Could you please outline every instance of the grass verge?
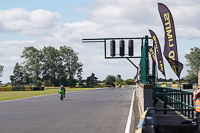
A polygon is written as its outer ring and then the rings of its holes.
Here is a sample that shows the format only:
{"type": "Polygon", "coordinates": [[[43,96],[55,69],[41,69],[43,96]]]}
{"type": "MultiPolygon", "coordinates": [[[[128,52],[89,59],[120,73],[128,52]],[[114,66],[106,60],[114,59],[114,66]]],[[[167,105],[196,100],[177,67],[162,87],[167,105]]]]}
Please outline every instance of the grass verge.
{"type": "MultiPolygon", "coordinates": [[[[45,95],[54,94],[58,93],[58,89],[56,88],[52,88],[50,89],[46,89],[43,91],[0,91],[0,101],[10,100],[23,98],[30,97],[45,95]]],[[[68,88],[67,87],[66,92],[77,91],[88,90],[95,89],[97,88],[68,88]]]]}

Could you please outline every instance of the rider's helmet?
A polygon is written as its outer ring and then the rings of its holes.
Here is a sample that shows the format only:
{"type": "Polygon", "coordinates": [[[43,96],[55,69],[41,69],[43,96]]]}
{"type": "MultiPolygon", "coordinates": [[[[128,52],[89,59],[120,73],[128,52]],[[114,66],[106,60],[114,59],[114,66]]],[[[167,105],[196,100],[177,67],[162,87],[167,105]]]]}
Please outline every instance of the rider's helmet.
{"type": "Polygon", "coordinates": [[[64,88],[63,84],[62,86],[61,84],[60,89],[63,90],[64,88]]]}

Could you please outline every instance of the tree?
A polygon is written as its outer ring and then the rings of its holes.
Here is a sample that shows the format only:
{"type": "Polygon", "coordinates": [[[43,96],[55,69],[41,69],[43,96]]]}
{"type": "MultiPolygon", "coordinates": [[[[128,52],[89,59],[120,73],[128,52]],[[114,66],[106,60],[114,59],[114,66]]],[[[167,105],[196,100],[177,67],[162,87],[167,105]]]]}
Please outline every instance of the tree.
{"type": "Polygon", "coordinates": [[[190,53],[185,55],[186,61],[189,63],[185,65],[189,67],[190,68],[186,71],[188,72],[185,78],[186,78],[186,80],[190,83],[197,83],[198,81],[198,71],[200,64],[200,49],[196,47],[190,49],[190,53]]]}
{"type": "Polygon", "coordinates": [[[158,82],[165,82],[165,79],[160,78],[159,77],[158,82]]]}
{"type": "Polygon", "coordinates": [[[78,53],[77,53],[70,47],[65,46],[61,46],[59,51],[61,59],[63,62],[64,69],[63,70],[63,75],[64,73],[66,77],[67,75],[67,79],[69,86],[74,86],[74,77],[76,73],[76,72],[79,68],[83,66],[84,65],[79,62],[78,61],[79,57],[78,59],[78,53]]]}
{"type": "Polygon", "coordinates": [[[83,86],[81,85],[83,85],[82,76],[82,71],[83,73],[82,68],[81,66],[78,70],[77,75],[79,83],[79,85],[83,86]]]}
{"type": "Polygon", "coordinates": [[[171,78],[166,81],[168,82],[172,82],[174,80],[171,78]]]}
{"type": "Polygon", "coordinates": [[[135,79],[128,79],[124,81],[123,84],[126,85],[135,85],[136,84],[134,80],[135,79]]]}
{"type": "Polygon", "coordinates": [[[41,81],[44,85],[53,86],[58,86],[62,85],[69,86],[75,86],[77,81],[74,78],[76,71],[84,65],[79,62],[78,61],[78,53],[77,53],[70,47],[65,46],[61,46],[59,50],[53,47],[49,46],[50,47],[45,47],[41,50],[39,50],[31,46],[32,47],[25,47],[25,48],[22,53],[22,58],[25,58],[23,69],[24,77],[23,82],[32,82],[36,83],[37,81],[41,81]]]}
{"type": "Polygon", "coordinates": [[[172,84],[176,84],[177,82],[176,81],[172,81],[172,84]]]}
{"type": "Polygon", "coordinates": [[[30,77],[30,75],[31,74],[27,73],[28,72],[23,69],[23,73],[22,71],[23,75],[22,83],[26,84],[30,84],[32,81],[30,77]]]}
{"type": "Polygon", "coordinates": [[[60,69],[62,69],[60,65],[61,64],[60,62],[61,60],[59,55],[59,51],[53,47],[49,46],[50,47],[44,47],[42,50],[43,56],[43,58],[42,62],[43,62],[42,68],[42,72],[43,80],[47,80],[52,83],[56,86],[60,85],[57,83],[59,83],[58,78],[59,80],[60,72],[59,74],[60,69]]]}
{"type": "Polygon", "coordinates": [[[115,85],[123,84],[123,80],[121,79],[121,75],[118,74],[116,80],[115,85]]]}
{"type": "Polygon", "coordinates": [[[87,80],[87,86],[91,86],[90,85],[92,86],[97,85],[97,79],[99,78],[95,77],[95,74],[93,73],[92,72],[91,76],[87,77],[86,82],[87,80]]]}
{"type": "Polygon", "coordinates": [[[10,76],[11,84],[12,85],[13,85],[15,81],[15,77],[16,76],[12,75],[10,76]]]}
{"type": "Polygon", "coordinates": [[[106,85],[110,85],[114,86],[114,84],[116,81],[116,77],[111,75],[108,75],[104,81],[103,81],[106,85]]]}
{"type": "Polygon", "coordinates": [[[40,76],[42,71],[42,57],[43,59],[42,55],[41,50],[39,50],[35,48],[32,46],[28,47],[24,47],[26,48],[23,50],[21,58],[25,58],[25,61],[23,62],[24,66],[24,70],[25,68],[28,74],[29,73],[30,78],[32,78],[33,82],[37,82],[35,81],[40,80],[40,76]]]}
{"type": "Polygon", "coordinates": [[[44,80],[42,83],[42,85],[49,87],[54,85],[53,84],[50,79],[48,80],[44,80]]]}
{"type": "MultiPolygon", "coordinates": [[[[17,63],[16,64],[14,68],[13,73],[12,80],[14,80],[15,84],[22,84],[23,75],[23,71],[22,66],[17,63]]],[[[11,80],[11,82],[12,82],[12,81],[11,80]]]]}

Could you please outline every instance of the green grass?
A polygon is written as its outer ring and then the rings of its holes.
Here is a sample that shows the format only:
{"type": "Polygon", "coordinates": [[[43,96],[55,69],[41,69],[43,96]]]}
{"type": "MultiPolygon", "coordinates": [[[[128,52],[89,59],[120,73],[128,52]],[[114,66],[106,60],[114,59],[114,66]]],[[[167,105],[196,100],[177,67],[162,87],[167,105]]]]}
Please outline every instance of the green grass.
{"type": "MultiPolygon", "coordinates": [[[[0,101],[10,100],[23,98],[30,97],[45,95],[54,94],[58,93],[58,89],[46,89],[43,91],[0,91],[0,101]]],[[[66,91],[68,92],[75,91],[79,91],[86,90],[97,89],[95,88],[67,88],[66,91]]]]}

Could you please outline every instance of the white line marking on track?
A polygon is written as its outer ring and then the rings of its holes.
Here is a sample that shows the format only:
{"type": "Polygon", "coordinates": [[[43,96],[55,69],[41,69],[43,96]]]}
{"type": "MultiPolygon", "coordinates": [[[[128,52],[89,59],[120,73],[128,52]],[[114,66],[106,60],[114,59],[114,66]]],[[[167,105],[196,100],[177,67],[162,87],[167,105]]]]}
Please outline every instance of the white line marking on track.
{"type": "Polygon", "coordinates": [[[133,107],[134,97],[135,91],[134,89],[133,94],[131,104],[129,112],[129,116],[128,117],[126,126],[125,133],[130,133],[131,120],[132,116],[133,107]]]}

